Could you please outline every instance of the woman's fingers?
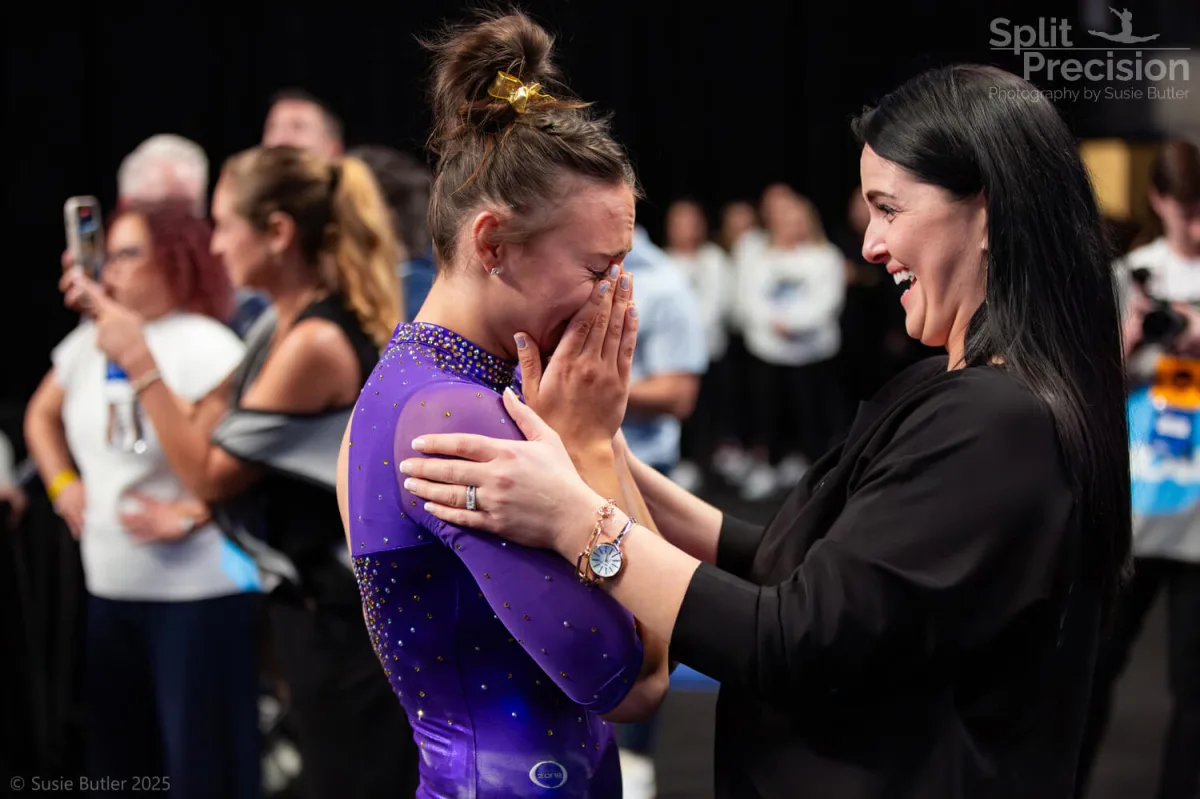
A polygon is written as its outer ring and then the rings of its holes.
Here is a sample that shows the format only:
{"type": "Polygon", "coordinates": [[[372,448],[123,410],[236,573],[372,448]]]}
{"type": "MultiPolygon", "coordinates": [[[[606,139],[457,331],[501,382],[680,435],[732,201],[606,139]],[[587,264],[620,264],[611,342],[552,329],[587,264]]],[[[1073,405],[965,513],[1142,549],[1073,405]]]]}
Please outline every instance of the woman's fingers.
{"type": "Polygon", "coordinates": [[[147,514],[140,512],[124,512],[119,514],[119,520],[121,524],[130,534],[133,538],[143,541],[151,540],[157,537],[154,532],[152,521],[147,514]]]}
{"type": "Polygon", "coordinates": [[[73,279],[66,298],[68,304],[75,304],[82,308],[89,310],[98,317],[111,305],[112,301],[102,287],[79,272],[73,279]]]}
{"type": "Polygon", "coordinates": [[[64,270],[60,278],[58,286],[60,292],[66,294],[72,290],[77,279],[83,273],[73,267],[64,270]]]}
{"type": "MultiPolygon", "coordinates": [[[[582,351],[592,325],[605,301],[611,302],[611,297],[601,292],[599,285],[591,291],[588,301],[572,317],[555,351],[557,353],[577,354],[582,351]]],[[[606,279],[600,283],[612,282],[606,279]]]]}
{"type": "Polygon", "coordinates": [[[467,505],[467,487],[462,485],[450,485],[438,482],[409,477],[403,483],[405,489],[419,498],[448,507],[466,509],[467,505]]]}
{"type": "Polygon", "coordinates": [[[617,360],[622,338],[622,332],[625,326],[627,317],[626,311],[632,301],[633,279],[629,273],[623,273],[617,283],[602,349],[602,357],[607,361],[612,362],[617,360]]]}
{"type": "Polygon", "coordinates": [[[618,265],[613,265],[610,269],[606,278],[602,280],[596,290],[600,297],[599,304],[588,325],[586,337],[581,352],[593,354],[599,357],[602,351],[608,328],[610,317],[613,310],[613,301],[616,290],[617,280],[622,268],[618,265]]]}
{"type": "Polygon", "coordinates": [[[460,486],[480,485],[487,477],[489,468],[485,463],[439,458],[408,458],[400,464],[400,471],[407,476],[421,480],[460,486]]]}
{"type": "Polygon", "coordinates": [[[412,447],[415,451],[428,455],[444,455],[479,462],[486,462],[494,459],[501,452],[499,444],[501,440],[474,434],[431,434],[419,437],[412,442],[412,447]]]}
{"type": "Polygon", "coordinates": [[[80,307],[80,299],[82,296],[82,290],[79,284],[83,277],[81,270],[73,269],[69,271],[64,272],[59,281],[59,290],[64,296],[64,303],[68,308],[77,309],[80,307]]]}
{"type": "Polygon", "coordinates": [[[531,441],[544,440],[554,434],[553,430],[528,404],[522,403],[511,388],[507,388],[503,394],[503,402],[511,417],[527,440],[531,441]]]}
{"type": "Polygon", "coordinates": [[[424,509],[430,514],[450,524],[460,528],[489,531],[494,533],[494,528],[490,515],[479,511],[468,511],[464,509],[443,505],[433,502],[425,502],[424,509]]]}
{"type": "Polygon", "coordinates": [[[69,510],[59,510],[58,513],[67,525],[72,536],[75,540],[79,540],[82,529],[82,514],[73,512],[69,510]]]}
{"type": "Polygon", "coordinates": [[[621,339],[617,356],[617,367],[620,380],[625,384],[630,379],[632,362],[636,345],[638,326],[638,310],[636,305],[631,301],[626,310],[626,320],[621,333],[621,339]]]}
{"type": "Polygon", "coordinates": [[[521,374],[521,388],[527,402],[531,404],[536,404],[542,375],[542,366],[541,355],[536,343],[526,333],[517,333],[514,337],[518,350],[518,355],[521,374]]]}

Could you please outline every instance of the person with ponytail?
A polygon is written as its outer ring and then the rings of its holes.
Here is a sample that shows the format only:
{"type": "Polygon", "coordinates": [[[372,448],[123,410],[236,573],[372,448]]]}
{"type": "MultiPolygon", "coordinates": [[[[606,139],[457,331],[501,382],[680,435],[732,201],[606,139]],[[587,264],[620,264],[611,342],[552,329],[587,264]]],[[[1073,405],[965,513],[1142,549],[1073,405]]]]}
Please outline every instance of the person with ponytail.
{"type": "Polygon", "coordinates": [[[222,258],[235,286],[262,291],[272,303],[247,334],[247,354],[240,367],[221,386],[194,402],[186,402],[161,381],[138,316],[81,279],[75,289],[95,317],[98,346],[130,375],[167,458],[189,492],[207,504],[218,524],[256,559],[268,594],[268,618],[276,663],[289,693],[289,718],[296,731],[306,788],[315,796],[411,796],[415,788],[416,752],[404,714],[396,708],[362,625],[358,589],[346,559],[335,493],[337,450],[354,401],[401,316],[401,292],[394,272],[398,249],[381,194],[367,166],[353,157],[328,161],[292,146],[250,149],[226,161],[214,193],[212,251],[222,258]],[[381,745],[396,756],[385,765],[374,755],[381,745]]]}
{"type": "Polygon", "coordinates": [[[413,727],[421,752],[420,797],[619,797],[622,791],[619,753],[611,723],[646,719],[656,711],[669,683],[665,645],[611,598],[583,583],[576,567],[537,551],[504,544],[467,526],[445,525],[423,509],[395,465],[412,454],[416,434],[433,430],[519,436],[500,397],[517,392],[551,419],[565,421],[559,431],[603,499],[587,509],[596,522],[623,507],[651,526],[650,514],[622,489],[633,484],[610,446],[625,413],[637,326],[630,275],[622,275],[621,261],[633,244],[636,185],[630,162],[601,119],[570,94],[550,58],[551,36],[527,16],[513,12],[450,30],[435,42],[434,129],[430,144],[438,156],[429,214],[438,275],[413,324],[400,325],[361,393],[341,451],[339,495],[351,558],[359,579],[364,615],[381,664],[413,727]],[[565,374],[552,361],[543,374],[538,352],[580,353],[579,368],[613,378],[566,390],[565,374]],[[609,443],[591,452],[597,436],[609,443]]]}
{"type": "MultiPolygon", "coordinates": [[[[600,497],[536,409],[509,398],[505,404],[525,438],[445,435],[433,425],[414,430],[417,454],[397,464],[422,512],[453,526],[495,532],[497,542],[543,548],[566,564],[599,549],[617,564],[598,588],[636,616],[647,634],[668,639],[672,658],[721,682],[716,725],[716,796],[746,798],[933,799],[1072,796],[1098,641],[1130,561],[1131,515],[1123,369],[1116,291],[1094,193],[1070,131],[1050,101],[1026,81],[990,66],[958,65],[924,72],[886,96],[857,120],[863,195],[871,210],[862,255],[908,288],[901,300],[909,336],[948,352],[905,370],[861,408],[846,438],[811,467],[765,528],[732,519],[626,454],[635,482],[663,536],[654,535],[622,507],[596,529],[591,509],[600,497]]],[[[573,375],[580,355],[559,352],[550,361],[573,375]]],[[[586,375],[601,385],[617,377],[586,375]]]]}

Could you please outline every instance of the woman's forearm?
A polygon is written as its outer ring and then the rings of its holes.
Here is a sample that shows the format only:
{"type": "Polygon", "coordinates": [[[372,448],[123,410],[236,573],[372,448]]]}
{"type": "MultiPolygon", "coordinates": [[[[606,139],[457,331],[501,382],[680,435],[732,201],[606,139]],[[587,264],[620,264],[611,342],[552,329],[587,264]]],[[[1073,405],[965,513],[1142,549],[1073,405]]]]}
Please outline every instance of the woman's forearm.
{"type": "Polygon", "coordinates": [[[579,474],[587,485],[602,496],[618,500],[621,496],[621,485],[616,466],[616,457],[613,448],[609,442],[597,442],[577,446],[567,443],[568,450],[579,474]]]}
{"type": "Polygon", "coordinates": [[[52,375],[47,375],[29,402],[24,419],[24,434],[30,454],[47,489],[56,477],[64,472],[74,469],[74,463],[68,446],[62,414],[63,390],[55,383],[52,375]]]}
{"type": "Polygon", "coordinates": [[[720,510],[684,489],[653,468],[626,453],[625,461],[650,514],[655,520],[657,531],[674,546],[700,560],[715,564],[723,515],[720,510]]]}
{"type": "MultiPolygon", "coordinates": [[[[226,474],[218,475],[213,463],[224,454],[210,441],[210,431],[195,416],[195,405],[176,395],[160,378],[150,383],[139,395],[139,402],[154,426],[160,444],[172,470],[192,495],[202,502],[213,502],[239,490],[248,478],[233,472],[244,472],[248,469],[222,469],[226,474]]],[[[129,370],[131,379],[137,381],[157,369],[148,351],[135,368],[129,370]]],[[[234,460],[225,456],[226,468],[234,460]]]]}
{"type": "Polygon", "coordinates": [[[206,500],[212,498],[212,487],[206,477],[209,452],[212,447],[207,437],[199,430],[185,410],[185,406],[160,379],[145,389],[140,396],[140,403],[153,424],[161,446],[173,471],[193,495],[206,500]]]}
{"type": "MultiPolygon", "coordinates": [[[[637,519],[640,524],[658,535],[658,527],[641,494],[631,473],[626,451],[614,447],[615,464],[618,480],[621,485],[622,505],[630,517],[637,519]]],[[[642,676],[647,677],[655,675],[666,676],[669,682],[668,648],[666,640],[648,631],[643,631],[644,657],[642,676]]]]}
{"type": "Polygon", "coordinates": [[[58,475],[75,468],[68,446],[62,419],[32,407],[26,415],[24,426],[24,433],[29,451],[45,486],[49,488],[58,475]]]}
{"type": "Polygon", "coordinates": [[[656,532],[660,532],[640,491],[631,470],[630,459],[625,451],[614,448],[615,467],[620,487],[620,505],[629,515],[656,532]]]}
{"type": "MultiPolygon", "coordinates": [[[[621,574],[614,580],[601,582],[601,586],[638,619],[648,639],[656,637],[669,644],[683,600],[696,569],[702,564],[700,560],[673,546],[667,541],[639,524],[631,529],[622,545],[624,564],[621,574]]],[[[580,507],[579,517],[565,520],[571,533],[562,537],[555,546],[561,556],[573,563],[579,551],[585,546],[589,534],[586,509],[580,507]]],[[[618,510],[605,526],[610,531],[609,540],[623,527],[629,516],[618,510]]]]}

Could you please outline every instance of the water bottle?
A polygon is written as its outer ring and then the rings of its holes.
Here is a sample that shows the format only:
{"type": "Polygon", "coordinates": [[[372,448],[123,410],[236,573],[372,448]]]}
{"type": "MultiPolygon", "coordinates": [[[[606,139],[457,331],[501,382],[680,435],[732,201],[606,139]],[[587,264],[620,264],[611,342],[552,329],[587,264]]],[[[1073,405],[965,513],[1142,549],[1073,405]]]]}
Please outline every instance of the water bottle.
{"type": "Polygon", "coordinates": [[[109,445],[122,452],[140,454],[146,449],[136,395],[126,373],[115,363],[110,361],[107,365],[104,395],[108,405],[107,441],[109,445]]]}

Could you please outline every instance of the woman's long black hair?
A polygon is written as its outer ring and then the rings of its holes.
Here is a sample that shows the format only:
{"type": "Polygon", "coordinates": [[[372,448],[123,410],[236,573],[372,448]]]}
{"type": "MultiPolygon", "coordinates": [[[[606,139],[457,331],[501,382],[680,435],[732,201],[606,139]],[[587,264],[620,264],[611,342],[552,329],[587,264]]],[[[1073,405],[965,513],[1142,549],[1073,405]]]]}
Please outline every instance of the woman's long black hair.
{"type": "Polygon", "coordinates": [[[938,185],[960,199],[984,194],[987,207],[988,258],[985,301],[969,323],[964,352],[966,366],[985,365],[1001,357],[1008,373],[1031,389],[1053,416],[1064,460],[1075,489],[1084,537],[1083,552],[1087,569],[1100,579],[1105,616],[1129,568],[1131,544],[1131,494],[1124,372],[1114,271],[1093,190],[1073,136],[1051,102],[1026,81],[992,66],[958,65],[933,69],[908,81],[854,121],[853,129],[861,143],[925,183],[938,185]]]}

